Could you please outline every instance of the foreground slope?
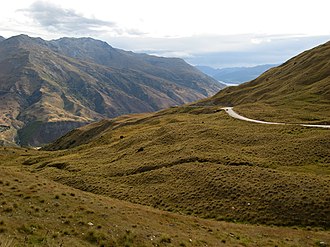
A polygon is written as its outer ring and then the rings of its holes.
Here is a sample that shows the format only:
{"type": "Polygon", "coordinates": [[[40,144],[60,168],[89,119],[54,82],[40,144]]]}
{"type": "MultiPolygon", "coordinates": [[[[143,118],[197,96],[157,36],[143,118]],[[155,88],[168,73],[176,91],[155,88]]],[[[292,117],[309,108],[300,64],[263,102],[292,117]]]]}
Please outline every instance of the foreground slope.
{"type": "Polygon", "coordinates": [[[186,103],[212,95],[222,88],[221,84],[200,72],[180,59],[155,57],[144,54],[137,54],[116,49],[104,42],[89,38],[73,39],[66,38],[50,41],[45,41],[39,38],[32,38],[25,35],[19,35],[5,40],[0,43],[0,103],[1,123],[10,126],[10,130],[1,134],[2,139],[24,145],[33,145],[37,146],[52,141],[74,128],[105,117],[112,117],[127,113],[155,111],[167,107],[186,103]]]}
{"type": "Polygon", "coordinates": [[[235,106],[236,110],[251,118],[272,121],[289,121],[297,123],[302,122],[320,124],[330,122],[330,113],[329,109],[330,101],[330,41],[313,49],[304,52],[275,68],[269,70],[253,81],[234,87],[227,88],[221,91],[213,97],[205,101],[204,104],[213,104],[227,106],[235,106]]]}
{"type": "Polygon", "coordinates": [[[154,209],[117,200],[102,196],[84,192],[59,184],[23,170],[17,164],[25,158],[35,156],[37,152],[32,150],[0,148],[0,155],[2,162],[0,168],[1,199],[0,218],[0,246],[7,246],[157,246],[272,246],[326,246],[330,241],[330,232],[312,230],[259,226],[253,226],[199,219],[199,218],[164,212],[154,209]]]}

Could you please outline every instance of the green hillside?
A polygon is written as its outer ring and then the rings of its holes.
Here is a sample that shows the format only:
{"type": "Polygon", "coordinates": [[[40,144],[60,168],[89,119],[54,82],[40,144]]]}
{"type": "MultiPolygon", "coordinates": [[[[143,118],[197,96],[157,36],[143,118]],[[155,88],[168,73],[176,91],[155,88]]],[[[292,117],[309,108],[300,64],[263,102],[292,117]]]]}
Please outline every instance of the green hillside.
{"type": "Polygon", "coordinates": [[[330,99],[330,42],[329,42],[310,50],[304,52],[289,60],[285,63],[275,68],[269,70],[256,79],[236,87],[230,87],[222,90],[213,97],[202,102],[199,104],[213,104],[227,106],[235,106],[236,110],[246,116],[262,120],[275,121],[286,121],[298,123],[307,123],[324,124],[330,122],[330,113],[329,109],[330,99]]]}
{"type": "Polygon", "coordinates": [[[75,129],[40,150],[0,147],[0,179],[1,189],[0,240],[2,245],[37,246],[240,246],[330,246],[330,130],[323,128],[312,128],[295,125],[270,125],[247,122],[232,118],[221,108],[226,105],[233,105],[244,115],[288,121],[327,122],[328,111],[327,90],[327,70],[313,68],[319,64],[328,65],[327,57],[322,57],[329,43],[300,55],[281,66],[268,71],[255,81],[219,92],[215,97],[189,105],[169,108],[158,112],[127,115],[101,121],[75,129]],[[289,72],[289,66],[303,67],[303,57],[309,65],[309,79],[293,70],[289,72]],[[295,90],[289,90],[271,83],[266,87],[271,78],[279,83],[286,73],[288,85],[295,85],[295,90]],[[324,118],[316,120],[304,119],[307,115],[315,117],[317,113],[324,118]],[[323,94],[314,91],[323,84],[323,94]],[[278,99],[282,104],[275,105],[278,99]],[[289,116],[284,113],[295,112],[289,116]]]}
{"type": "Polygon", "coordinates": [[[133,202],[148,205],[165,210],[221,220],[280,225],[318,226],[329,228],[330,189],[329,184],[329,164],[330,134],[328,130],[289,126],[268,126],[248,123],[232,119],[223,111],[216,107],[179,107],[148,115],[129,116],[84,127],[72,132],[45,148],[49,150],[65,149],[61,151],[46,153],[23,162],[32,171],[39,173],[61,183],[83,190],[133,202]]]}

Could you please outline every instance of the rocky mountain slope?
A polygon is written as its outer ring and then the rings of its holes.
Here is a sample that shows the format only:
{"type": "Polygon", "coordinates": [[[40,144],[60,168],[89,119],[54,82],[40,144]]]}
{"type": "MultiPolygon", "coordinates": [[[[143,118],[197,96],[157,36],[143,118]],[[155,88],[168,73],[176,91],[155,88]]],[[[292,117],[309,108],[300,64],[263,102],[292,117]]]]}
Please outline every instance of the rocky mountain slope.
{"type": "Polygon", "coordinates": [[[223,90],[211,98],[204,101],[204,104],[213,104],[227,106],[238,106],[235,108],[252,118],[268,120],[276,120],[280,121],[289,120],[293,122],[330,123],[330,113],[329,109],[330,101],[330,41],[324,44],[300,54],[277,67],[269,70],[256,79],[236,87],[230,87],[223,90]]]}
{"type": "Polygon", "coordinates": [[[40,145],[51,141],[72,129],[105,117],[113,117],[123,114],[130,113],[155,111],[167,107],[186,103],[212,95],[219,91],[224,86],[200,72],[180,59],[172,58],[163,58],[119,50],[112,47],[104,42],[88,38],[75,39],[63,38],[58,40],[48,41],[23,35],[19,35],[2,41],[0,45],[0,100],[1,124],[6,124],[12,128],[1,134],[1,139],[26,145],[40,145]]]}

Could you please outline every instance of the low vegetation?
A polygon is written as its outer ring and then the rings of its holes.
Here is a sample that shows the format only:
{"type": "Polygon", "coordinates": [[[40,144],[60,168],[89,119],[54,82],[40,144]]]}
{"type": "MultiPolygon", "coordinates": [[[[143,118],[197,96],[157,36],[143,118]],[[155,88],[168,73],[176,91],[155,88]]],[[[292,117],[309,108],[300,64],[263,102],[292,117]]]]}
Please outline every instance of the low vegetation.
{"type": "Polygon", "coordinates": [[[235,109],[243,115],[251,118],[275,122],[276,121],[296,123],[330,124],[330,111],[328,110],[330,102],[330,65],[329,61],[330,51],[330,41],[324,44],[310,50],[302,53],[278,67],[269,70],[254,80],[236,87],[230,87],[222,90],[213,97],[200,101],[198,105],[210,105],[235,106],[235,109]]]}
{"type": "MultiPolygon", "coordinates": [[[[284,228],[237,224],[200,219],[195,217],[163,212],[149,207],[141,206],[82,191],[45,179],[38,175],[23,171],[18,166],[12,165],[4,166],[2,162],[0,169],[1,198],[0,203],[0,246],[150,246],[284,246],[320,246],[330,242],[330,236],[328,232],[321,231],[315,228],[308,229],[284,228]]],[[[6,153],[26,154],[25,150],[9,149],[0,151],[3,159],[6,153]]]]}
{"type": "Polygon", "coordinates": [[[70,148],[54,152],[40,151],[29,157],[21,157],[16,161],[29,170],[56,181],[78,189],[140,204],[147,205],[164,210],[207,218],[237,222],[285,226],[320,227],[328,230],[330,219],[329,154],[330,142],[330,134],[328,130],[291,126],[272,126],[248,123],[230,118],[227,114],[216,107],[180,107],[153,114],[124,117],[112,121],[107,129],[100,133],[100,123],[94,125],[97,136],[93,135],[93,125],[74,131],[46,148],[51,149],[62,147],[70,148]]]}
{"type": "Polygon", "coordinates": [[[220,108],[225,105],[233,105],[242,115],[268,121],[328,123],[330,119],[328,108],[329,103],[328,59],[329,43],[310,51],[300,55],[248,84],[224,90],[213,98],[189,106],[175,107],[155,113],[124,116],[96,123],[74,130],[41,150],[5,147],[0,149],[1,216],[0,223],[0,237],[2,245],[83,246],[97,245],[102,246],[330,246],[330,129],[313,128],[291,125],[265,125],[245,122],[231,118],[220,108]],[[287,82],[285,87],[279,83],[283,80],[287,82]]]}

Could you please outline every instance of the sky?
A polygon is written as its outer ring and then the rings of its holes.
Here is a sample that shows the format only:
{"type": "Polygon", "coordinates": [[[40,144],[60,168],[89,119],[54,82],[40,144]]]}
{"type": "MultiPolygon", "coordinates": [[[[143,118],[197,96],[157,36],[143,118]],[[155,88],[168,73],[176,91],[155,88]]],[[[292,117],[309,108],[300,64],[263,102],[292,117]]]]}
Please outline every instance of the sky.
{"type": "Polygon", "coordinates": [[[40,37],[47,40],[56,39],[63,37],[91,37],[106,41],[113,47],[162,56],[179,57],[194,65],[205,65],[217,68],[240,66],[252,66],[260,64],[278,64],[303,51],[330,40],[330,0],[324,0],[154,0],[95,0],[91,1],[61,0],[38,1],[34,0],[9,0],[2,4],[0,11],[0,35],[6,38],[23,33],[35,37],[40,37]]]}

